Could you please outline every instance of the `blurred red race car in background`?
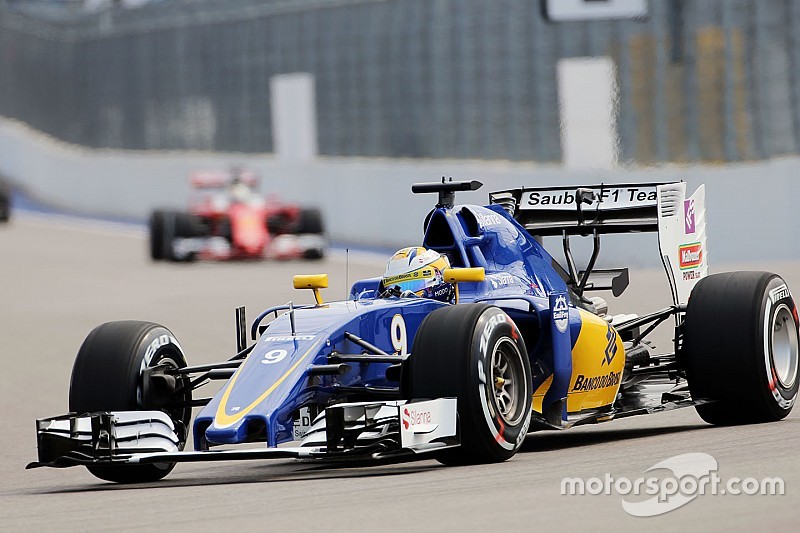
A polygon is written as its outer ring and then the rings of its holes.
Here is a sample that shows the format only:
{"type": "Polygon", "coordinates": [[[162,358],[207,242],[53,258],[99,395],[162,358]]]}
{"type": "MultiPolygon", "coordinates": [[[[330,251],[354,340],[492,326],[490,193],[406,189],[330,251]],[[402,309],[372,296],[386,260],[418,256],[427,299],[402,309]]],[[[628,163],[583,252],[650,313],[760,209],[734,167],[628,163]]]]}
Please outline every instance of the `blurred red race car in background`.
{"type": "Polygon", "coordinates": [[[273,196],[264,196],[256,192],[259,178],[251,172],[234,169],[229,172],[197,172],[190,177],[194,193],[190,196],[188,212],[165,209],[154,210],[149,219],[150,253],[153,260],[190,261],[201,259],[225,260],[230,259],[319,259],[324,256],[326,243],[320,210],[280,202],[273,196]]]}

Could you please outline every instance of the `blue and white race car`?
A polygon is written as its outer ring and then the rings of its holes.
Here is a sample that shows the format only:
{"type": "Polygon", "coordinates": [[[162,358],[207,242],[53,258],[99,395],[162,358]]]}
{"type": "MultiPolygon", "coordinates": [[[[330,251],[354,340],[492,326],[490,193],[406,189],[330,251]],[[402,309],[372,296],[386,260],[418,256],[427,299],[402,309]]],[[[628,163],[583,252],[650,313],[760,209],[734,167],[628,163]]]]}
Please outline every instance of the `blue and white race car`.
{"type": "Polygon", "coordinates": [[[336,461],[431,456],[446,464],[504,461],[515,455],[529,431],[558,429],[693,405],[710,424],[732,424],[781,420],[790,412],[798,394],[798,312],[788,287],[778,275],[762,272],[738,272],[708,275],[704,188],[687,197],[685,183],[515,189],[491,193],[489,206],[454,205],[455,192],[480,188],[479,181],[415,184],[413,192],[438,194],[438,203],[427,217],[421,245],[402,249],[392,257],[383,276],[355,282],[346,301],[324,302],[320,289],[327,287],[326,275],[295,276],[294,287],[314,291],[315,306],[277,306],[263,311],[250,326],[251,346],[243,308],[236,309],[238,353],[222,363],[189,367],[181,345],[167,328],[150,322],[128,321],[100,324],[83,342],[72,370],[68,415],[37,420],[38,460],[28,467],[85,465],[98,478],[122,483],[160,480],[179,462],[277,458],[336,461]],[[602,234],[656,231],[673,301],[647,316],[609,313],[607,302],[591,291],[610,291],[616,297],[628,286],[628,269],[594,269],[602,234]],[[571,238],[591,236],[596,248],[587,266],[579,272],[569,248],[571,238]],[[674,345],[658,354],[646,339],[657,325],[674,322],[674,345]],[[540,243],[540,236],[561,235],[567,262],[563,269],[540,243]],[[195,398],[192,393],[213,379],[227,381],[213,398],[195,398]],[[183,450],[191,435],[194,451],[183,450]],[[263,441],[265,447],[240,446],[263,441]],[[192,420],[192,407],[203,407],[192,420]]]}

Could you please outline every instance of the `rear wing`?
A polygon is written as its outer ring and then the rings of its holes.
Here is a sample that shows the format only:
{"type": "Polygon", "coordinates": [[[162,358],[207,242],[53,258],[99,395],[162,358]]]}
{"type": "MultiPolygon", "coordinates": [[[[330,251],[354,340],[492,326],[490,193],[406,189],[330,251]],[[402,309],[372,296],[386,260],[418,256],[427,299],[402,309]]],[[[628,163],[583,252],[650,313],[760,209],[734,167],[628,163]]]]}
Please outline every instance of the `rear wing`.
{"type": "Polygon", "coordinates": [[[664,183],[616,185],[603,184],[581,187],[547,187],[515,189],[490,193],[490,202],[500,205],[534,236],[571,235],[585,235],[597,232],[601,234],[643,231],[658,231],[658,186],[664,183]]]}
{"type": "MultiPolygon", "coordinates": [[[[543,187],[514,189],[489,193],[490,203],[500,205],[534,237],[563,236],[570,283],[580,296],[586,290],[608,289],[609,282],[593,283],[591,277],[595,261],[599,252],[599,236],[603,234],[639,232],[657,232],[661,258],[669,279],[674,303],[678,305],[685,304],[693,287],[708,271],[706,248],[704,186],[700,186],[691,197],[686,198],[686,184],[682,182],[663,183],[605,184],[581,187],[543,187]],[[593,235],[595,239],[595,250],[586,269],[580,272],[576,270],[569,246],[569,237],[576,235],[593,235]]],[[[596,271],[607,278],[616,272],[622,275],[621,269],[617,271],[596,271]]],[[[615,296],[622,291],[614,289],[615,296]]]]}
{"type": "Polygon", "coordinates": [[[258,176],[254,173],[250,171],[238,171],[235,176],[233,172],[219,171],[204,171],[202,172],[195,172],[190,175],[190,182],[192,187],[199,190],[206,189],[215,189],[224,188],[232,184],[234,177],[239,178],[239,182],[244,184],[251,188],[256,188],[258,185],[258,176]]]}

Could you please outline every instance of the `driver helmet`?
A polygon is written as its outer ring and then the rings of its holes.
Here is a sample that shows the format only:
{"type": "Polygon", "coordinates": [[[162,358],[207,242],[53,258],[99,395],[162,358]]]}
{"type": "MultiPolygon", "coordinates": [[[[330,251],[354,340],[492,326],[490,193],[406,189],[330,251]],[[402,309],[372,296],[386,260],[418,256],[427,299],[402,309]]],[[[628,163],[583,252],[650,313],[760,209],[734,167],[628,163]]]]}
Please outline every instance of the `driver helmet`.
{"type": "Polygon", "coordinates": [[[251,189],[249,185],[244,180],[242,171],[239,167],[233,166],[230,171],[229,192],[232,201],[236,203],[245,203],[250,199],[251,189]]]}
{"type": "Polygon", "coordinates": [[[423,247],[407,247],[396,252],[389,261],[382,279],[382,285],[385,290],[394,292],[402,295],[412,293],[417,296],[448,302],[452,299],[454,292],[453,285],[444,281],[443,270],[450,267],[448,259],[437,252],[423,247]]]}

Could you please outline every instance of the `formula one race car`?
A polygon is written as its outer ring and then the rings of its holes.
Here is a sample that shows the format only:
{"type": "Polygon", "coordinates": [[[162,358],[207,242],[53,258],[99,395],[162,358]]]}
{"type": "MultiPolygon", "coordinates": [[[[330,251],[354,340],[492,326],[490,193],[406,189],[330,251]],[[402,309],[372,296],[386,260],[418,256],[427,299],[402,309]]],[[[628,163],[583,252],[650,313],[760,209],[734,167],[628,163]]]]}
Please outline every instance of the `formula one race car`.
{"type": "Polygon", "coordinates": [[[438,205],[427,216],[422,246],[402,249],[393,256],[383,276],[355,282],[347,301],[324,303],[319,290],[327,286],[326,275],[296,275],[293,286],[313,290],[316,305],[271,307],[260,314],[248,328],[255,344],[248,346],[244,308],[237,309],[237,354],[218,364],[188,366],[181,346],[168,329],[146,321],[109,322],[94,329],[81,346],[73,369],[69,399],[71,414],[37,420],[38,460],[28,467],[85,465],[98,478],[122,483],[162,479],[178,462],[283,457],[335,461],[431,456],[446,464],[494,462],[512,458],[530,431],[571,427],[690,406],[712,424],[738,424],[781,420],[791,411],[798,392],[798,313],[788,287],[779,276],[761,271],[707,275],[704,187],[687,197],[684,183],[517,189],[492,193],[489,206],[453,205],[455,191],[478,189],[479,181],[415,184],[414,193],[439,193],[438,205]],[[588,292],[606,289],[617,297],[628,285],[627,269],[594,270],[601,235],[637,231],[656,231],[674,302],[647,316],[609,314],[605,300],[588,292]],[[596,247],[585,270],[577,270],[568,244],[575,236],[591,236],[596,247]],[[674,323],[674,345],[658,354],[646,338],[657,325],[670,321],[674,323]],[[536,239],[548,235],[562,235],[567,268],[560,267],[536,239]],[[193,398],[192,392],[209,381],[227,381],[213,398],[193,398]],[[191,434],[195,451],[182,451],[191,434]],[[249,442],[265,442],[266,447],[241,447],[249,442]],[[191,408],[203,407],[192,421],[191,408]]]}
{"type": "Polygon", "coordinates": [[[153,212],[149,220],[150,252],[152,260],[190,261],[198,259],[292,259],[297,258],[318,259],[323,257],[326,246],[322,217],[319,210],[282,203],[271,197],[263,197],[255,192],[259,179],[252,173],[234,169],[230,173],[210,172],[193,174],[191,181],[194,191],[190,199],[188,212],[160,209],[153,212]]]}

